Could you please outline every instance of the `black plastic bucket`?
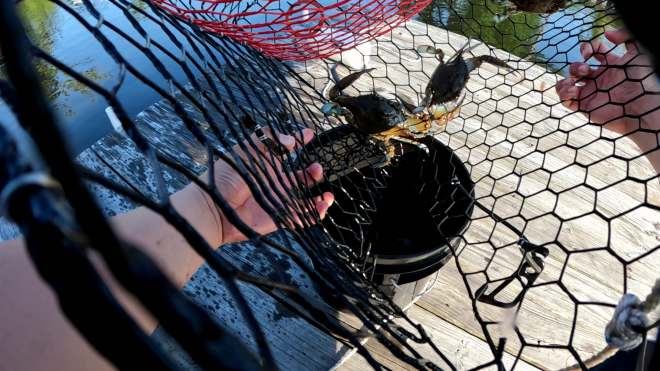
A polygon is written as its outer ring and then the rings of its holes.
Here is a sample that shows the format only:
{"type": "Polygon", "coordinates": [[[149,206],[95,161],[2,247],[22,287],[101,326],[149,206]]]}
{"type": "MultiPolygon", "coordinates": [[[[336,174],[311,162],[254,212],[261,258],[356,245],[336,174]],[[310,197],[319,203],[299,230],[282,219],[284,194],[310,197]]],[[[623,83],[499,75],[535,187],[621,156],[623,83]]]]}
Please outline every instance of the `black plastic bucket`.
{"type": "Polygon", "coordinates": [[[375,169],[369,166],[369,162],[376,163],[382,158],[382,152],[376,149],[369,153],[365,162],[365,148],[374,148],[367,137],[346,125],[324,133],[311,143],[317,153],[321,151],[343,159],[327,166],[325,170],[331,181],[321,184],[322,191],[333,191],[337,205],[330,208],[324,225],[335,240],[349,247],[362,258],[360,262],[369,278],[389,295],[402,307],[407,301],[403,297],[412,298],[403,291],[419,295],[431,276],[451,258],[451,251],[446,244],[464,232],[468,225],[473,208],[471,198],[458,188],[456,179],[467,193],[471,195],[474,185],[467,170],[458,157],[447,147],[430,137],[422,140],[429,148],[429,155],[415,146],[396,143],[398,155],[390,166],[383,169],[375,169]],[[396,291],[393,283],[401,287],[396,291]]]}

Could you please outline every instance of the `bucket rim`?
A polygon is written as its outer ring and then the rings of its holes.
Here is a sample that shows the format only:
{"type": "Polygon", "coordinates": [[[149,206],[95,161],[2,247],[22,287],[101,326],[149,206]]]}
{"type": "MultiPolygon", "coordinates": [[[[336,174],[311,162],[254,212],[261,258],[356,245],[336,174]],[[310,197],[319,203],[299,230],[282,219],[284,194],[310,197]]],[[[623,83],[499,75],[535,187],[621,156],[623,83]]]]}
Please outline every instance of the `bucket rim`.
{"type": "MultiPolygon", "coordinates": [[[[447,243],[441,243],[430,249],[412,254],[406,255],[391,255],[372,253],[367,258],[367,262],[373,262],[373,258],[377,256],[379,264],[387,265],[408,264],[417,262],[438,253],[444,248],[450,248],[447,243]],[[405,263],[400,261],[405,259],[405,263]]],[[[317,133],[311,141],[301,148],[303,151],[318,144],[322,146],[339,138],[343,135],[357,135],[356,139],[364,138],[369,135],[359,129],[348,125],[339,125],[321,133],[317,133]]],[[[448,151],[451,155],[451,163],[461,172],[467,175],[470,195],[474,194],[475,185],[466,166],[455,153],[453,150],[433,136],[429,136],[418,140],[431,148],[448,151]]],[[[473,201],[467,211],[467,216],[459,229],[450,236],[445,237],[450,244],[467,230],[471,221],[471,216],[474,211],[474,205],[473,201]]],[[[417,151],[417,148],[408,144],[403,144],[403,152],[401,156],[407,153],[417,151]]],[[[357,170],[366,167],[361,165],[357,170]]],[[[342,176],[347,176],[350,171],[342,176]]]]}
{"type": "MultiPolygon", "coordinates": [[[[442,243],[430,249],[416,253],[407,255],[389,255],[373,253],[367,259],[368,262],[373,261],[373,256],[377,256],[380,262],[381,259],[394,260],[402,260],[415,259],[410,262],[414,262],[429,256],[445,247],[450,248],[447,243],[442,243]]],[[[457,238],[463,234],[467,229],[470,223],[472,215],[474,211],[474,203],[471,203],[467,211],[467,215],[469,215],[464,221],[460,228],[451,236],[445,236],[446,240],[451,244],[452,240],[457,238]]],[[[471,178],[470,173],[464,163],[456,156],[452,156],[452,161],[457,168],[461,168],[468,177],[470,187],[469,190],[470,194],[473,194],[475,185],[471,178]]],[[[453,155],[455,152],[434,137],[427,137],[419,142],[428,142],[427,145],[430,148],[435,145],[439,145],[441,149],[448,151],[453,155]]],[[[388,264],[386,265],[401,264],[405,264],[409,262],[399,263],[388,264]]]]}

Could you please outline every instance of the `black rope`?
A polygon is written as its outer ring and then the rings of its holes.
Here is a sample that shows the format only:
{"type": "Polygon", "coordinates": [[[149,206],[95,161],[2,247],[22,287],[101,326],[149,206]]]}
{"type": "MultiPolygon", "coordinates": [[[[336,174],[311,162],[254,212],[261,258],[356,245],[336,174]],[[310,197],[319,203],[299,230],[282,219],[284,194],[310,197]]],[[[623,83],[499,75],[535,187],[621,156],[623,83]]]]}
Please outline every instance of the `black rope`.
{"type": "MultiPolygon", "coordinates": [[[[627,268],[656,252],[660,246],[645,246],[647,250],[634,257],[622,257],[612,245],[612,221],[638,210],[660,211],[649,195],[650,180],[631,175],[633,165],[657,149],[658,145],[633,156],[621,152],[621,141],[600,129],[597,140],[614,148],[600,159],[625,163],[626,175],[602,187],[583,180],[560,190],[549,184],[567,168],[581,169],[589,177],[594,165],[577,158],[586,145],[575,138],[590,125],[575,127],[567,117],[555,117],[556,100],[545,99],[534,68],[521,68],[527,60],[553,73],[563,73],[570,62],[558,48],[560,43],[599,40],[604,30],[622,27],[619,16],[610,3],[576,4],[549,15],[521,14],[494,24],[493,16],[506,10],[487,0],[435,0],[417,17],[425,23],[480,40],[523,59],[505,61],[526,72],[521,85],[534,87],[522,95],[515,84],[505,97],[488,92],[503,83],[502,73],[473,72],[461,114],[435,135],[436,140],[424,139],[430,155],[392,140],[398,152],[390,165],[381,169],[371,167],[381,159],[386,145],[340,120],[320,114],[328,73],[316,74],[319,67],[329,69],[335,61],[304,62],[304,68],[263,56],[259,51],[227,37],[204,32],[190,19],[179,19],[146,0],[144,8],[126,0],[110,0],[107,5],[119,9],[121,21],[109,21],[90,0],[82,0],[85,14],[59,0],[50,1],[95,38],[117,65],[118,75],[113,86],[98,84],[52,54],[30,44],[10,2],[2,3],[0,38],[9,78],[0,80],[0,95],[35,141],[73,212],[69,212],[52,188],[32,185],[13,194],[8,204],[13,218],[27,239],[29,252],[43,278],[55,288],[67,317],[99,351],[121,369],[177,369],[119,306],[82,252],[88,247],[98,250],[123,285],[137,295],[176,340],[205,369],[278,369],[278,364],[248,302],[238,288],[236,281],[255,285],[279,301],[284,296],[297,304],[284,306],[357,349],[375,370],[382,367],[360,342],[366,331],[399,359],[420,370],[442,368],[424,357],[420,347],[427,346],[452,370],[457,370],[450,354],[444,354],[425,329],[405,313],[379,278],[385,277],[381,242],[374,242],[373,232],[384,222],[389,230],[430,219],[432,228],[415,231],[420,234],[437,232],[436,240],[453,256],[476,317],[494,360],[474,367],[473,371],[493,366],[502,371],[506,342],[493,328],[501,323],[483,312],[484,304],[510,308],[517,322],[530,291],[555,285],[575,304],[568,344],[533,342],[514,322],[509,347],[516,368],[529,348],[566,350],[587,370],[575,344],[579,308],[589,305],[611,308],[614,304],[582,299],[564,280],[570,260],[579,254],[606,252],[624,268],[623,291],[629,290],[627,268]],[[258,349],[258,360],[241,342],[224,331],[207,312],[184,297],[140,250],[115,238],[81,179],[92,181],[155,211],[172,224],[220,277],[234,299],[258,349]],[[77,165],[73,167],[50,108],[41,92],[32,63],[46,63],[103,97],[117,115],[128,138],[135,144],[154,175],[156,200],[77,165]],[[129,74],[164,99],[206,156],[203,165],[214,179],[214,160],[224,160],[236,171],[277,228],[273,237],[260,235],[240,219],[212,180],[206,185],[188,167],[188,162],[163,151],[130,117],[117,95],[129,74]],[[215,250],[171,207],[164,169],[171,170],[209,194],[212,200],[277,274],[278,282],[242,271],[215,250]],[[580,190],[594,194],[589,213],[608,223],[607,245],[576,249],[559,238],[564,227],[585,215],[564,215],[557,205],[530,216],[522,210],[543,193],[555,198],[580,190]],[[365,325],[356,334],[322,309],[323,305],[292,283],[274,258],[273,250],[288,257],[308,275],[328,303],[348,311],[365,325]],[[241,124],[246,115],[269,131],[290,134],[305,127],[315,130],[316,139],[285,157],[278,151],[259,152],[262,143],[252,140],[250,128],[241,124]],[[645,187],[643,202],[613,216],[597,207],[605,191],[628,183],[645,187]],[[126,59],[105,32],[105,28],[136,49],[165,83],[164,87],[126,59]],[[505,277],[491,276],[497,252],[509,248],[518,248],[521,258],[513,273],[505,277]],[[463,266],[464,254],[482,243],[495,251],[481,270],[463,266]],[[413,214],[390,215],[385,223],[379,216],[387,213],[387,205],[415,196],[424,209],[413,214]],[[555,250],[567,256],[555,281],[536,282],[555,250]],[[503,244],[494,227],[485,241],[474,242],[470,234],[485,219],[515,238],[503,244]],[[337,200],[322,222],[310,198],[331,191],[337,200]],[[325,181],[308,184],[296,172],[317,161],[323,166],[325,181]],[[540,241],[529,224],[551,217],[560,224],[554,236],[548,227],[546,240],[540,241]],[[536,171],[547,175],[548,181],[533,192],[522,191],[523,178],[536,171]],[[577,153],[556,168],[546,166],[560,147],[577,153]],[[504,303],[498,297],[514,282],[522,288],[514,300],[504,303]],[[534,108],[552,112],[546,119],[559,122],[551,130],[543,127],[534,108]],[[505,123],[508,104],[523,112],[521,122],[505,123]],[[100,327],[82,314],[93,309],[109,319],[100,327]],[[517,212],[504,214],[500,206],[509,198],[520,199],[517,212]],[[163,32],[163,40],[152,38],[143,22],[153,23],[163,32]],[[188,83],[179,82],[167,67],[171,63],[179,67],[188,83]],[[503,115],[499,126],[494,127],[485,119],[492,111],[503,115]],[[525,170],[534,155],[541,156],[541,168],[525,170]],[[514,163],[509,171],[493,164],[500,159],[514,163]],[[393,196],[392,192],[404,182],[412,187],[393,196]],[[312,265],[292,247],[301,246],[312,265]],[[486,158],[470,157],[484,148],[486,158]],[[242,158],[234,150],[235,144],[248,156],[242,158]],[[525,139],[534,147],[525,154],[525,139]],[[270,172],[280,163],[283,172],[270,172]],[[540,142],[554,143],[542,149],[540,142]],[[404,322],[417,332],[401,327],[404,322]],[[107,339],[126,339],[111,344],[107,339]],[[475,290],[474,279],[483,284],[475,290]]],[[[346,91],[349,95],[383,93],[383,83],[417,104],[425,86],[412,86],[418,78],[426,82],[432,75],[415,49],[431,34],[419,35],[403,24],[400,31],[412,33],[413,46],[377,39],[371,63],[385,64],[346,91]]],[[[0,160],[4,165],[0,185],[5,186],[33,170],[18,157],[7,133],[0,129],[0,160]]],[[[627,112],[619,117],[640,121],[628,136],[658,132],[641,124],[639,117],[627,112]]],[[[624,106],[627,102],[613,102],[609,95],[624,82],[600,88],[585,100],[606,92],[607,102],[624,106]]],[[[236,4],[214,5],[215,11],[243,11],[236,4]]],[[[624,20],[632,10],[615,2],[624,20]]],[[[638,40],[655,53],[647,37],[638,40]]],[[[194,17],[209,20],[214,17],[199,13],[194,17]]],[[[178,2],[179,6],[190,9],[192,2],[178,2]]],[[[608,68],[627,70],[632,64],[608,68]]],[[[652,77],[652,72],[628,82],[652,77]]],[[[655,92],[644,90],[635,99],[655,92]]],[[[639,330],[646,334],[655,324],[639,330]]],[[[442,30],[448,40],[455,36],[442,30]]]]}

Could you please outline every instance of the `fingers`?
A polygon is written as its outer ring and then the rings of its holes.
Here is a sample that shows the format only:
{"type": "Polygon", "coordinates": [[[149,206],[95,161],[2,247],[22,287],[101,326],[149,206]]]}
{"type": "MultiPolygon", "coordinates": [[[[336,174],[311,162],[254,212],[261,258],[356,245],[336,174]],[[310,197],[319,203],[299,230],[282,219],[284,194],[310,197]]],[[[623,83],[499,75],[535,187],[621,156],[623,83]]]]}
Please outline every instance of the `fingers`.
{"type": "Polygon", "coordinates": [[[315,135],[314,131],[308,128],[307,128],[300,131],[295,134],[295,141],[298,145],[299,146],[303,146],[309,143],[314,136],[315,135]]]}
{"type": "Polygon", "coordinates": [[[580,48],[580,51],[584,59],[587,60],[593,57],[596,60],[601,63],[609,63],[613,62],[610,57],[617,57],[611,54],[614,48],[610,49],[611,48],[601,41],[594,40],[587,42],[583,43],[580,48]]]}
{"type": "Polygon", "coordinates": [[[329,208],[334,202],[334,197],[332,193],[326,192],[322,195],[323,199],[319,199],[320,197],[315,198],[316,204],[316,209],[318,213],[321,220],[325,218],[327,211],[329,208]]]}
{"type": "Polygon", "coordinates": [[[312,206],[317,212],[321,221],[325,218],[328,208],[334,204],[335,200],[334,195],[329,192],[324,192],[322,196],[317,196],[310,200],[302,201],[303,200],[296,202],[295,210],[290,207],[292,206],[286,206],[291,216],[287,218],[291,224],[300,227],[304,225],[297,212],[298,211],[306,215],[311,216],[311,218],[305,218],[308,223],[315,224],[315,218],[310,215],[313,211],[309,206],[311,206],[309,201],[312,201],[312,206]]]}
{"type": "MultiPolygon", "coordinates": [[[[278,138],[281,144],[285,146],[288,151],[291,152],[296,148],[308,144],[314,136],[314,131],[308,128],[294,134],[293,136],[276,132],[278,138]]],[[[260,140],[256,133],[252,133],[251,137],[254,142],[262,153],[266,153],[269,147],[260,140]]],[[[267,137],[273,139],[272,131],[267,126],[261,129],[267,137]]]]}
{"type": "Polygon", "coordinates": [[[318,201],[316,205],[316,209],[318,213],[321,220],[322,220],[325,218],[327,210],[329,209],[329,204],[325,201],[318,201]]]}
{"type": "Polygon", "coordinates": [[[591,77],[591,76],[595,70],[592,70],[590,66],[586,63],[576,62],[571,64],[569,68],[569,72],[570,76],[574,77],[574,78],[591,77]]]}
{"type": "Polygon", "coordinates": [[[308,187],[312,185],[316,182],[320,182],[323,178],[323,167],[318,163],[314,163],[309,167],[305,170],[297,171],[298,178],[302,180],[304,186],[308,186],[308,187]]]}
{"type": "Polygon", "coordinates": [[[576,100],[579,96],[579,87],[575,86],[575,80],[571,77],[560,81],[556,85],[556,91],[561,101],[561,104],[567,108],[574,111],[578,110],[578,103],[576,100]]]}
{"type": "Polygon", "coordinates": [[[630,58],[632,58],[642,52],[635,41],[634,37],[627,27],[619,30],[614,30],[606,31],[604,34],[607,39],[616,45],[619,45],[625,43],[627,54],[630,58]]]}
{"type": "MultiPolygon", "coordinates": [[[[580,51],[584,59],[587,60],[592,57],[601,63],[605,62],[609,64],[613,63],[618,56],[612,53],[615,50],[597,39],[581,44],[580,51]]],[[[628,54],[637,54],[637,48],[634,42],[633,43],[634,38],[627,28],[617,30],[611,30],[604,33],[605,37],[616,46],[625,43],[628,54]]]]}
{"type": "MultiPolygon", "coordinates": [[[[274,137],[269,127],[264,127],[260,130],[263,132],[264,136],[261,137],[255,132],[250,135],[252,141],[261,153],[268,154],[269,150],[269,146],[264,138],[269,138],[273,141],[269,141],[274,145],[277,145],[277,141],[274,137]]],[[[280,143],[290,152],[294,149],[295,141],[293,137],[288,135],[282,134],[276,132],[278,138],[280,143]]],[[[270,151],[277,153],[277,148],[270,148],[270,151]]]]}
{"type": "Polygon", "coordinates": [[[619,30],[613,30],[605,31],[604,36],[611,42],[616,45],[629,42],[633,39],[633,35],[630,32],[627,27],[619,30]]]}

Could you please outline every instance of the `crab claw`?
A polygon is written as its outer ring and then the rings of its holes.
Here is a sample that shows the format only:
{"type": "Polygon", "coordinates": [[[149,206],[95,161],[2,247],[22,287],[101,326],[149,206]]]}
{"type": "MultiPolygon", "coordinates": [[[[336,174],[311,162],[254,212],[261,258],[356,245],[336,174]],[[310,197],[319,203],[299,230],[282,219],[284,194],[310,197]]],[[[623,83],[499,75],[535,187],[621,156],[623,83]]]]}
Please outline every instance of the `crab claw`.
{"type": "Polygon", "coordinates": [[[462,98],[459,101],[455,100],[446,104],[438,105],[434,113],[433,120],[435,121],[437,120],[438,125],[443,126],[453,119],[458,113],[460,108],[465,100],[466,94],[464,93],[462,98]]]}
{"type": "Polygon", "coordinates": [[[497,24],[508,18],[508,15],[504,14],[494,14],[492,19],[495,24],[497,24]]]}
{"type": "Polygon", "coordinates": [[[498,58],[488,55],[482,55],[482,56],[471,58],[465,61],[468,67],[468,73],[478,68],[485,62],[490,64],[501,68],[505,68],[509,73],[513,73],[520,77],[520,73],[514,68],[502,60],[498,58]]]}
{"type": "Polygon", "coordinates": [[[342,113],[341,107],[338,104],[334,103],[327,103],[322,106],[321,111],[323,114],[328,115],[333,115],[331,114],[337,115],[341,115],[342,113]]]}
{"type": "Polygon", "coordinates": [[[448,107],[448,104],[441,104],[436,107],[433,117],[433,121],[438,120],[439,120],[445,116],[448,112],[451,112],[448,107]]]}
{"type": "Polygon", "coordinates": [[[406,113],[410,115],[413,115],[414,110],[416,110],[416,107],[412,104],[409,103],[403,99],[403,98],[396,94],[394,94],[395,97],[403,107],[406,113]]]}
{"type": "Polygon", "coordinates": [[[394,151],[392,150],[393,151],[388,151],[384,156],[378,163],[371,165],[372,168],[381,168],[386,166],[390,164],[392,159],[394,155],[394,151]]]}
{"type": "Polygon", "coordinates": [[[380,168],[389,165],[391,162],[391,158],[387,155],[386,155],[377,163],[372,165],[372,168],[380,168]]]}
{"type": "Polygon", "coordinates": [[[426,53],[435,54],[437,59],[439,59],[441,63],[443,63],[444,57],[445,55],[443,50],[434,47],[429,45],[422,45],[417,48],[417,52],[420,54],[422,53],[426,53]]]}
{"type": "Polygon", "coordinates": [[[329,95],[330,99],[334,99],[340,95],[342,91],[351,85],[356,81],[364,74],[371,72],[375,70],[374,68],[367,69],[350,74],[340,80],[336,72],[336,67],[338,66],[338,62],[333,65],[331,69],[331,75],[333,80],[336,84],[330,90],[329,95]]]}
{"type": "Polygon", "coordinates": [[[493,20],[496,24],[506,19],[511,15],[514,15],[520,13],[519,9],[513,8],[508,8],[504,13],[500,14],[496,14],[493,16],[493,20]]]}
{"type": "Polygon", "coordinates": [[[423,112],[426,108],[428,103],[427,102],[426,98],[423,98],[420,103],[420,106],[412,110],[413,115],[414,114],[418,114],[423,112]]]}
{"type": "Polygon", "coordinates": [[[511,1],[507,0],[500,1],[496,0],[491,1],[496,5],[502,7],[512,6],[514,5],[511,1]]]}
{"type": "Polygon", "coordinates": [[[291,121],[288,115],[285,110],[282,110],[276,109],[274,113],[274,117],[275,115],[281,122],[290,123],[291,121]]]}
{"type": "Polygon", "coordinates": [[[283,145],[273,139],[269,137],[266,137],[262,142],[277,156],[279,156],[288,155],[289,153],[288,149],[283,145]]]}

